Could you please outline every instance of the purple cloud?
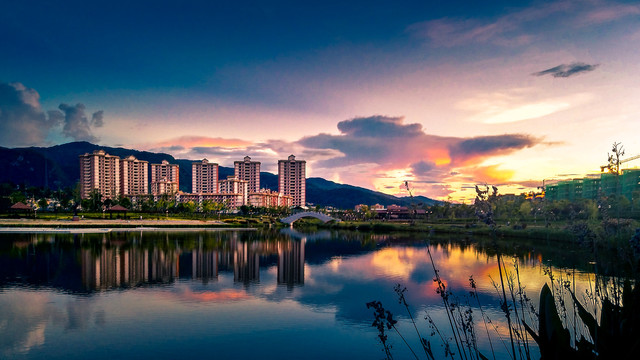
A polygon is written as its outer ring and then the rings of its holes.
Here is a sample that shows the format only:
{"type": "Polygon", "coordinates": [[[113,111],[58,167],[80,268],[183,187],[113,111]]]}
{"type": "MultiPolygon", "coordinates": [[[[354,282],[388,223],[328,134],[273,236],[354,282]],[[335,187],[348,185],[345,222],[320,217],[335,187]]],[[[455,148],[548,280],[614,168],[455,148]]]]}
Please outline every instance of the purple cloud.
{"type": "Polygon", "coordinates": [[[565,78],[573,76],[578,74],[592,71],[596,69],[600,64],[596,64],[592,65],[580,62],[575,62],[570,64],[563,64],[538,72],[531,74],[534,76],[539,76],[550,75],[556,78],[565,78]]]}

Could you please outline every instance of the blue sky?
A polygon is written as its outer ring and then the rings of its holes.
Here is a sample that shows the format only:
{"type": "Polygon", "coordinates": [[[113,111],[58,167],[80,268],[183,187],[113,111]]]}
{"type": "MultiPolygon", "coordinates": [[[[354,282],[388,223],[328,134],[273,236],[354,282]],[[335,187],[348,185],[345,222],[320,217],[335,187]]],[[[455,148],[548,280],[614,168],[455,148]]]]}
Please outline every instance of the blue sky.
{"type": "Polygon", "coordinates": [[[42,146],[77,140],[169,152],[180,158],[207,158],[227,166],[246,155],[263,162],[265,170],[275,171],[276,160],[292,153],[309,161],[309,174],[391,193],[401,193],[403,180],[411,180],[418,194],[439,198],[468,199],[471,184],[494,183],[514,192],[525,190],[545,178],[596,171],[614,141],[623,142],[630,156],[640,153],[638,111],[640,48],[640,3],[595,0],[510,2],[438,1],[299,2],[283,1],[208,2],[116,1],[98,4],[76,1],[3,2],[0,10],[0,110],[0,146],[42,146]]]}

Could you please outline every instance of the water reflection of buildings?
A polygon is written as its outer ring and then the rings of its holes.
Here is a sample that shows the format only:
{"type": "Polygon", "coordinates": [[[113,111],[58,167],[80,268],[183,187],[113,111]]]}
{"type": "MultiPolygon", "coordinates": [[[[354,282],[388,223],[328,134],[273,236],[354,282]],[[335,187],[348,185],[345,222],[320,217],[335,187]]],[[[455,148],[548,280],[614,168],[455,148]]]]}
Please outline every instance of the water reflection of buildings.
{"type": "Polygon", "coordinates": [[[259,253],[257,248],[260,243],[252,242],[236,242],[234,254],[234,281],[246,284],[254,282],[259,282],[260,278],[259,265],[259,253]]]}
{"type": "Polygon", "coordinates": [[[96,255],[92,249],[83,249],[81,257],[82,281],[87,290],[101,290],[122,287],[132,287],[141,285],[145,283],[170,283],[178,273],[178,263],[176,254],[173,250],[165,252],[157,248],[151,249],[130,248],[126,249],[119,247],[108,248],[104,247],[96,255]]]}
{"type": "Polygon", "coordinates": [[[71,238],[58,235],[19,236],[9,245],[18,256],[0,252],[0,262],[4,264],[0,272],[0,287],[10,284],[22,283],[40,286],[50,286],[68,291],[81,293],[142,286],[149,284],[168,284],[180,279],[198,280],[205,284],[212,281],[218,281],[220,274],[233,274],[233,281],[248,287],[261,281],[260,268],[277,267],[277,283],[291,288],[296,285],[304,285],[305,237],[294,240],[283,238],[268,240],[254,240],[252,236],[234,233],[221,236],[202,235],[194,241],[187,237],[185,243],[169,237],[144,239],[133,234],[97,237],[74,236],[70,243],[71,238]]]}
{"type": "Polygon", "coordinates": [[[81,249],[81,258],[82,284],[86,290],[102,290],[126,287],[133,287],[151,283],[171,283],[177,278],[199,280],[203,282],[217,281],[220,272],[233,272],[235,282],[247,285],[260,282],[260,264],[261,258],[277,255],[277,282],[291,287],[304,284],[304,254],[305,240],[272,242],[244,241],[232,239],[227,248],[212,250],[208,250],[201,247],[186,251],[170,249],[110,246],[103,244],[100,248],[81,249]]]}
{"type": "Polygon", "coordinates": [[[299,241],[278,242],[278,284],[283,284],[291,287],[294,285],[300,285],[304,284],[304,253],[306,240],[304,238],[299,241]]]}
{"type": "Polygon", "coordinates": [[[180,255],[179,270],[179,278],[190,278],[195,280],[199,280],[206,284],[210,281],[216,281],[218,278],[218,251],[208,251],[201,249],[196,249],[190,252],[185,252],[180,255]]]}

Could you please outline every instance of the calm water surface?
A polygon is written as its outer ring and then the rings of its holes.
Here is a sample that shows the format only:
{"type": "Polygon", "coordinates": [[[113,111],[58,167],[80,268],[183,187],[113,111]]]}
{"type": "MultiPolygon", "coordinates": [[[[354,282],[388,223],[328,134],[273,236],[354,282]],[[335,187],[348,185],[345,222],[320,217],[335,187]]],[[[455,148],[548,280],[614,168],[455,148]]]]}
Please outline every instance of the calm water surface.
{"type": "MultiPolygon", "coordinates": [[[[203,358],[270,359],[292,358],[321,359],[384,358],[370,311],[364,304],[372,300],[379,300],[400,319],[400,328],[414,346],[420,346],[393,289],[398,282],[407,287],[406,297],[416,315],[423,337],[431,333],[423,316],[427,311],[446,334],[448,322],[433,280],[434,272],[427,249],[448,286],[464,302],[470,289],[469,277],[476,279],[481,303],[503,337],[507,330],[499,305],[499,297],[490,279],[499,281],[495,249],[475,242],[430,242],[427,235],[381,235],[321,232],[305,234],[287,230],[281,232],[233,231],[164,232],[114,232],[106,234],[0,234],[0,358],[30,359],[141,358],[171,359],[185,357],[203,358]]],[[[521,280],[531,298],[536,299],[541,286],[549,279],[544,270],[551,265],[557,276],[574,276],[579,292],[588,288],[591,277],[588,271],[574,270],[576,263],[589,263],[585,255],[551,250],[546,253],[524,245],[504,255],[505,262],[512,272],[514,263],[518,263],[521,280]]],[[[411,357],[399,338],[391,333],[390,338],[396,358],[411,357]]],[[[507,358],[506,348],[494,334],[494,348],[500,358],[507,358]]],[[[480,348],[486,355],[491,353],[485,337],[479,338],[480,348]]],[[[485,333],[475,301],[477,331],[485,333]]],[[[435,355],[443,356],[443,348],[433,338],[435,355]]]]}

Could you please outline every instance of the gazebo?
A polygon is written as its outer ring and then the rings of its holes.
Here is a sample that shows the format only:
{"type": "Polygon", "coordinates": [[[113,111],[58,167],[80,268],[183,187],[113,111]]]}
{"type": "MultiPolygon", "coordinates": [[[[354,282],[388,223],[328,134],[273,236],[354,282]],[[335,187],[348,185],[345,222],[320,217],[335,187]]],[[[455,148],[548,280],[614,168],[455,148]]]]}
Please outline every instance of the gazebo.
{"type": "Polygon", "coordinates": [[[120,205],[116,205],[109,208],[110,219],[111,217],[112,219],[112,213],[115,212],[120,213],[124,213],[123,218],[124,219],[126,219],[126,213],[130,210],[120,205]]]}
{"type": "Polygon", "coordinates": [[[34,210],[33,208],[21,202],[18,202],[16,203],[10,207],[11,210],[16,212],[20,212],[24,211],[29,217],[34,210]]]}

